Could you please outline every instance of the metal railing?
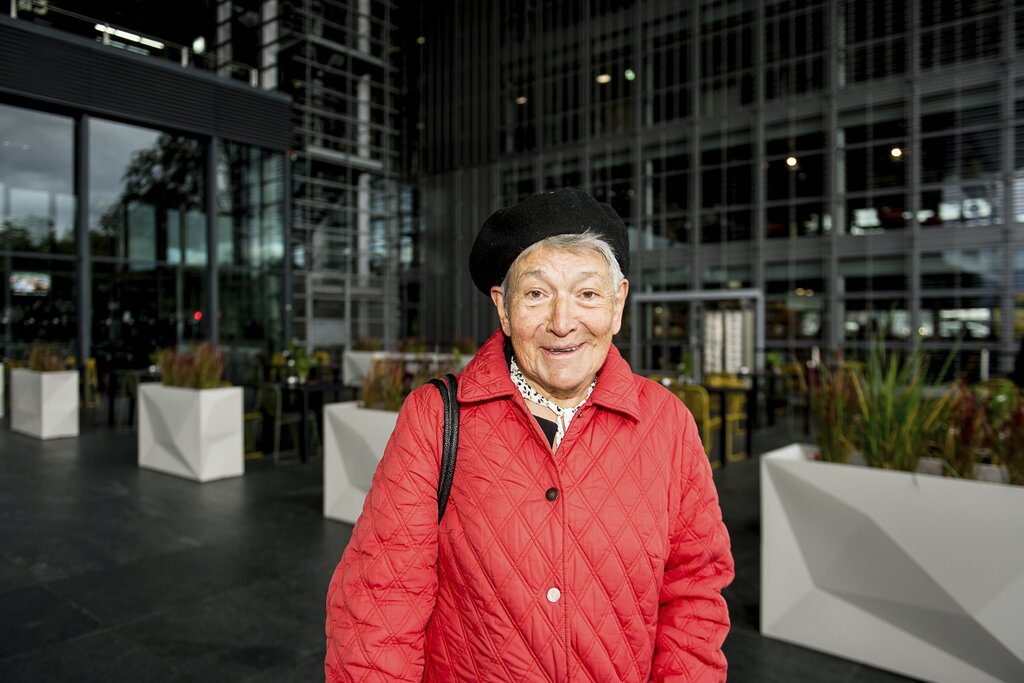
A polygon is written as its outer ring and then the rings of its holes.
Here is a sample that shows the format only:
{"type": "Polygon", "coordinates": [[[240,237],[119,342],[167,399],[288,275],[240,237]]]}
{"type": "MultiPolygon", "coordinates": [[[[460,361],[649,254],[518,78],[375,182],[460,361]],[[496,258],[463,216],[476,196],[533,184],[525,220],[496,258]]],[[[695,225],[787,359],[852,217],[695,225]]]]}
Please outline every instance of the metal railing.
{"type": "Polygon", "coordinates": [[[141,55],[174,62],[185,68],[195,68],[214,73],[227,78],[246,82],[253,87],[259,87],[259,71],[255,67],[228,61],[218,63],[215,57],[200,46],[185,46],[58,7],[45,0],[9,0],[9,16],[91,39],[103,45],[141,55]]]}

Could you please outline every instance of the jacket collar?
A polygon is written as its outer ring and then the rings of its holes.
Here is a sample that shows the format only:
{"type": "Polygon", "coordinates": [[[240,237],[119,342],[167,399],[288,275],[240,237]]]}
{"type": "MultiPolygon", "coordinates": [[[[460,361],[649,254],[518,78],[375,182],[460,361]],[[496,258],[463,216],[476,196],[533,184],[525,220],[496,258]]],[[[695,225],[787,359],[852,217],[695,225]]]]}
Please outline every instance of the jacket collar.
{"type": "MultiPolygon", "coordinates": [[[[518,392],[511,380],[504,353],[504,335],[500,327],[484,344],[459,376],[458,400],[463,403],[480,402],[510,396],[518,392]]],[[[613,344],[598,375],[598,380],[589,402],[606,409],[625,414],[635,420],[639,420],[640,415],[638,391],[631,368],[613,344]]]]}

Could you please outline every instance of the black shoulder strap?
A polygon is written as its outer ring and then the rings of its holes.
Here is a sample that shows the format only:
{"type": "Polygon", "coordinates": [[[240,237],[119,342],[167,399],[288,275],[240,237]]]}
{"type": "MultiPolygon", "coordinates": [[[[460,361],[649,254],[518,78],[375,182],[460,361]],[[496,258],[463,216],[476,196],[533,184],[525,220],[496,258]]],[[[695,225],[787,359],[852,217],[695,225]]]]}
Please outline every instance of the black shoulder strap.
{"type": "Polygon", "coordinates": [[[454,475],[458,448],[460,411],[457,396],[457,381],[455,376],[450,373],[445,376],[445,382],[438,379],[431,379],[430,383],[436,387],[441,395],[444,407],[444,424],[441,463],[438,486],[438,523],[442,519],[448,502],[454,475]]]}

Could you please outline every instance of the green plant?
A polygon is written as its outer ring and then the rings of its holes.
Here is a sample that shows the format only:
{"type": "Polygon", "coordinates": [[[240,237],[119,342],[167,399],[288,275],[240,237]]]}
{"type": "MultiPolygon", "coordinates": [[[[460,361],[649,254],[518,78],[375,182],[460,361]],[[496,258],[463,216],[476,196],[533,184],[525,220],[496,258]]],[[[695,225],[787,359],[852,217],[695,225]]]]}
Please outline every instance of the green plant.
{"type": "Polygon", "coordinates": [[[301,380],[305,381],[308,377],[311,365],[310,359],[305,347],[293,341],[289,344],[289,355],[293,362],[293,366],[297,375],[301,380]]]}
{"type": "Polygon", "coordinates": [[[367,373],[363,384],[361,397],[364,408],[398,411],[406,395],[405,387],[406,383],[404,363],[401,358],[388,358],[375,360],[367,373]]]}
{"type": "Polygon", "coordinates": [[[478,347],[474,339],[470,337],[460,337],[453,340],[452,345],[453,349],[453,353],[466,354],[475,354],[478,349],[478,347]]]}
{"type": "Polygon", "coordinates": [[[399,352],[408,353],[421,353],[426,351],[426,341],[421,337],[417,336],[413,336],[402,339],[398,344],[398,348],[399,352]]]}
{"type": "Polygon", "coordinates": [[[413,390],[435,377],[440,377],[450,372],[455,374],[457,361],[440,361],[427,357],[412,361],[397,356],[374,361],[364,380],[361,396],[363,407],[395,411],[399,410],[406,396],[413,390]]]}
{"type": "Polygon", "coordinates": [[[863,369],[855,368],[850,371],[851,384],[856,398],[857,417],[859,424],[858,444],[868,464],[876,467],[914,472],[927,443],[927,427],[938,415],[937,409],[926,396],[925,360],[917,348],[902,358],[898,351],[887,349],[882,338],[873,342],[863,369]]]}
{"type": "Polygon", "coordinates": [[[27,363],[28,369],[39,372],[49,372],[65,370],[65,363],[63,357],[56,347],[48,344],[38,343],[33,343],[30,349],[27,363]]]}
{"type": "Polygon", "coordinates": [[[858,419],[856,396],[853,384],[855,371],[842,363],[841,357],[837,352],[836,361],[831,370],[822,364],[819,368],[818,385],[814,393],[811,409],[820,453],[822,461],[844,463],[849,461],[850,453],[857,448],[860,425],[858,419]]]}
{"type": "Polygon", "coordinates": [[[995,431],[993,446],[997,462],[1007,468],[1010,484],[1024,485],[1024,400],[1018,391],[1016,395],[1013,407],[1008,411],[1007,417],[995,431]]]}
{"type": "Polygon", "coordinates": [[[224,352],[208,341],[187,352],[179,352],[172,349],[165,349],[158,354],[158,364],[164,385],[202,389],[220,386],[226,360],[224,352]]]}
{"type": "Polygon", "coordinates": [[[367,339],[361,338],[353,341],[351,345],[351,350],[356,351],[381,351],[383,348],[382,343],[376,339],[367,339]]]}
{"type": "Polygon", "coordinates": [[[929,437],[926,447],[931,454],[942,459],[947,474],[963,478],[974,478],[974,464],[980,461],[980,454],[991,441],[991,428],[985,402],[980,400],[962,378],[952,385],[941,399],[940,417],[928,426],[926,432],[929,437]]]}

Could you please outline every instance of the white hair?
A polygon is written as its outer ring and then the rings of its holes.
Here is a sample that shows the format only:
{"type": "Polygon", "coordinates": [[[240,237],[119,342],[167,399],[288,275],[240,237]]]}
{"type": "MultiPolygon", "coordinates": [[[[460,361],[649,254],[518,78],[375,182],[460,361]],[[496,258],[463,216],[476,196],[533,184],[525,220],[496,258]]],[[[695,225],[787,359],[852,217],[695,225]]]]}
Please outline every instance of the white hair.
{"type": "Polygon", "coordinates": [[[510,266],[501,284],[502,295],[507,315],[511,315],[511,305],[510,290],[513,284],[513,273],[517,271],[517,265],[536,250],[545,247],[576,253],[589,251],[599,253],[605,261],[609,269],[612,279],[613,301],[617,302],[617,298],[619,286],[625,278],[613,249],[605,240],[593,232],[587,231],[581,233],[572,233],[553,235],[531,245],[519,254],[510,266]]]}

